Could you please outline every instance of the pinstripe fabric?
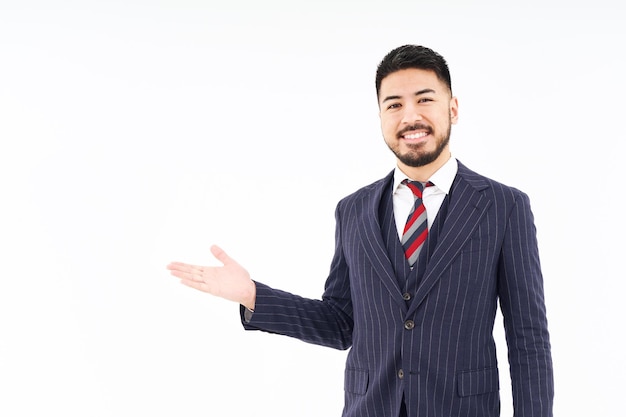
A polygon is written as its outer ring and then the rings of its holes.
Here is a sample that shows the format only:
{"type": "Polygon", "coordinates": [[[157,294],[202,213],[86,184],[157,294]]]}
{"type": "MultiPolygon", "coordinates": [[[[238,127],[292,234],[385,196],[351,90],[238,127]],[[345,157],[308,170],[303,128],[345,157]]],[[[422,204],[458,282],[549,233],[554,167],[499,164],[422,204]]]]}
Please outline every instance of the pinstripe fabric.
{"type": "Polygon", "coordinates": [[[429,258],[412,300],[408,303],[403,299],[396,254],[389,252],[383,235],[391,236],[391,230],[380,222],[379,213],[389,215],[389,207],[381,207],[384,191],[389,189],[392,174],[344,198],[337,206],[336,249],[321,300],[307,299],[257,283],[256,310],[249,322],[243,321],[244,327],[295,337],[307,342],[340,349],[350,349],[346,363],[344,417],[394,417],[399,415],[401,399],[404,395],[409,416],[432,417],[490,417],[499,415],[498,369],[492,332],[498,300],[503,314],[508,348],[515,417],[552,417],[553,382],[550,347],[539,258],[532,214],[527,196],[521,192],[474,173],[460,163],[458,175],[451,189],[445,217],[435,245],[426,251],[429,258]]]}
{"type": "MultiPolygon", "coordinates": [[[[384,190],[379,208],[379,216],[384,247],[385,247],[396,277],[399,289],[408,291],[407,282],[412,271],[409,263],[406,258],[404,249],[399,239],[398,232],[395,226],[395,221],[393,209],[393,196],[392,183],[388,188],[384,190]]],[[[422,269],[417,268],[415,274],[422,269]]]]}
{"type": "Polygon", "coordinates": [[[418,260],[412,268],[406,259],[403,247],[398,237],[393,211],[393,191],[390,183],[389,189],[384,191],[379,208],[379,218],[381,222],[381,227],[382,237],[397,278],[399,286],[403,292],[403,299],[410,304],[426,267],[427,262],[435,248],[439,233],[447,213],[448,199],[444,199],[425,242],[418,260]],[[406,297],[404,294],[408,294],[410,298],[406,297]]]}

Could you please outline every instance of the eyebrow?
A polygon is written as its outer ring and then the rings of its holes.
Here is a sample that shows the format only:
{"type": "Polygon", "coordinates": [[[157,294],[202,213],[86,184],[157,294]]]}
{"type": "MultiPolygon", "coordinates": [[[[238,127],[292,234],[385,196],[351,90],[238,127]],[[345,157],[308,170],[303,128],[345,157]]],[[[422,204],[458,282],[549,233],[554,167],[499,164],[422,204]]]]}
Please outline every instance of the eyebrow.
{"type": "MultiPolygon", "coordinates": [[[[429,88],[425,88],[427,89],[423,89],[418,91],[413,95],[418,96],[423,94],[432,93],[436,93],[435,90],[429,88]]],[[[384,99],[383,99],[382,103],[385,103],[386,101],[399,99],[402,97],[400,96],[397,95],[393,96],[388,96],[384,99]]]]}

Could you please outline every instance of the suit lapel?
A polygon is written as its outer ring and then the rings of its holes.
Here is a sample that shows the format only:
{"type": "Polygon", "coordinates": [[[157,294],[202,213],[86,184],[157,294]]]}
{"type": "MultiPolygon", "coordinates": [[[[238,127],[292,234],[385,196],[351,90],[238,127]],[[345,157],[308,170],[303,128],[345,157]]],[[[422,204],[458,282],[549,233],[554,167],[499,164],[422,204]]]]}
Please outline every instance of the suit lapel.
{"type": "Polygon", "coordinates": [[[421,304],[427,295],[440,278],[444,271],[448,268],[472,235],[491,203],[488,199],[483,196],[480,190],[488,186],[486,182],[482,180],[477,176],[473,176],[471,184],[468,180],[468,176],[471,177],[473,173],[459,162],[459,172],[450,192],[450,203],[447,216],[441,229],[438,242],[428,264],[408,312],[409,315],[421,304]]]}
{"type": "Polygon", "coordinates": [[[389,257],[385,243],[382,236],[381,227],[379,216],[379,206],[383,197],[383,193],[390,190],[390,186],[393,176],[393,172],[382,180],[374,184],[373,192],[369,193],[365,193],[360,202],[361,206],[357,208],[357,213],[361,213],[360,226],[356,228],[361,234],[361,241],[365,253],[383,284],[390,293],[393,299],[401,306],[406,309],[406,304],[401,295],[402,293],[398,283],[392,263],[389,257]]]}

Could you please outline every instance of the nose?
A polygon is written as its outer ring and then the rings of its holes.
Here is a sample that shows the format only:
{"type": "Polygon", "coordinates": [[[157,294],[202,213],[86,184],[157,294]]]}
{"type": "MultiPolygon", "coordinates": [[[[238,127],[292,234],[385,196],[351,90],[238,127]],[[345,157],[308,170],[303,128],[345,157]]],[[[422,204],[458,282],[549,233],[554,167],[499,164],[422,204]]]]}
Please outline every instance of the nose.
{"type": "Polygon", "coordinates": [[[403,110],[402,119],[402,123],[410,125],[422,120],[422,115],[417,106],[410,104],[404,106],[403,110]]]}

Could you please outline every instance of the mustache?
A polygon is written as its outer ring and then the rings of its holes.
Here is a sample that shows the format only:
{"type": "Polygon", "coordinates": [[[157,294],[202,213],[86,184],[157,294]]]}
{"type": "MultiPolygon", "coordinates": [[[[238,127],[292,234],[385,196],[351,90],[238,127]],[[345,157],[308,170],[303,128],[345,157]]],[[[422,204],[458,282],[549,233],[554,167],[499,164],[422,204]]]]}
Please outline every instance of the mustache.
{"type": "Polygon", "coordinates": [[[416,124],[408,126],[404,128],[397,133],[398,138],[402,136],[406,133],[410,131],[419,130],[423,130],[430,134],[432,133],[432,128],[429,126],[424,124],[418,123],[416,123],[416,124]]]}

